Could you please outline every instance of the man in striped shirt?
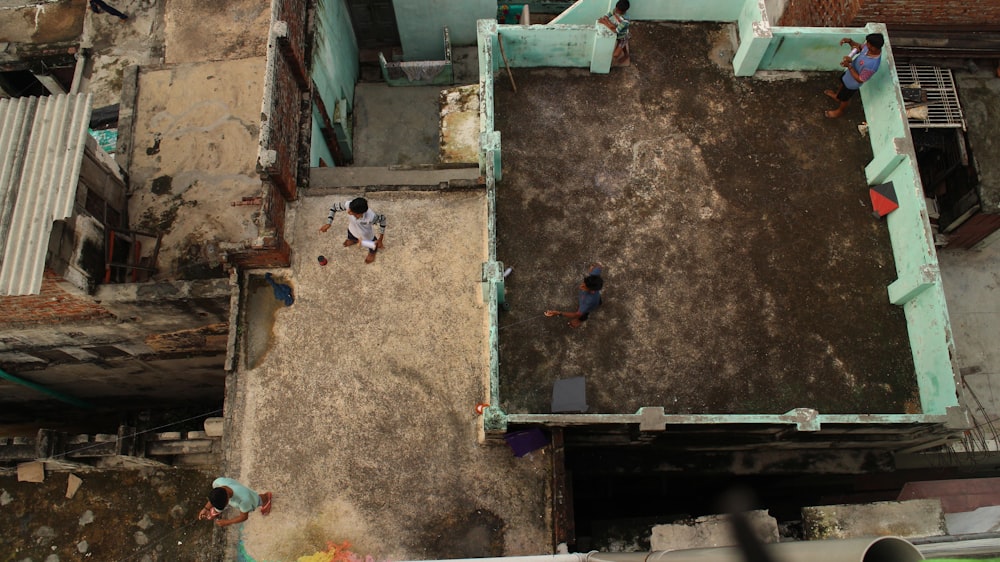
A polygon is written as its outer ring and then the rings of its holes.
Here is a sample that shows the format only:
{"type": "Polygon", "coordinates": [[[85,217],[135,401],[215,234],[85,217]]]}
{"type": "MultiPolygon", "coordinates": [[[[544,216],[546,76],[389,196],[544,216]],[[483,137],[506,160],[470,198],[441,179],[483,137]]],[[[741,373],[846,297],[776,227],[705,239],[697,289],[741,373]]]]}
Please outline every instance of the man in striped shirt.
{"type": "Polygon", "coordinates": [[[377,251],[383,247],[386,224],[386,216],[378,214],[369,209],[367,199],[359,197],[342,203],[336,203],[330,208],[326,224],[320,227],[320,232],[326,232],[332,224],[335,214],[339,211],[346,211],[349,217],[347,237],[343,244],[346,248],[360,243],[369,250],[365,263],[370,265],[375,259],[377,251]],[[376,238],[374,228],[375,223],[379,225],[380,235],[376,238]]]}

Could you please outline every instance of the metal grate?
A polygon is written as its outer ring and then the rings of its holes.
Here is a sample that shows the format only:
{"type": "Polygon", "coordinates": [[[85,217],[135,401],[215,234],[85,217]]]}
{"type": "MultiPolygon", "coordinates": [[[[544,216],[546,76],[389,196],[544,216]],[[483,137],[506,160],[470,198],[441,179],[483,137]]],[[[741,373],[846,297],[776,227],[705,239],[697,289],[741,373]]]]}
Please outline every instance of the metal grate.
{"type": "Polygon", "coordinates": [[[951,70],[933,66],[921,66],[910,64],[897,64],[896,70],[901,88],[919,88],[924,98],[919,102],[906,102],[907,109],[916,110],[926,106],[927,119],[911,116],[907,119],[910,127],[960,128],[965,130],[965,123],[951,70]]]}

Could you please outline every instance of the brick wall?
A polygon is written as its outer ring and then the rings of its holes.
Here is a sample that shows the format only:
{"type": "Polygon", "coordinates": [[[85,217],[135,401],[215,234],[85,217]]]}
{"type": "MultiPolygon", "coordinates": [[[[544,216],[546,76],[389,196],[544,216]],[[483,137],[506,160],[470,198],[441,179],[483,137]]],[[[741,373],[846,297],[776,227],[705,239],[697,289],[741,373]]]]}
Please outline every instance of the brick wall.
{"type": "Polygon", "coordinates": [[[843,27],[848,25],[859,8],[859,4],[866,0],[790,0],[779,22],[783,26],[843,27]]]}
{"type": "Polygon", "coordinates": [[[25,325],[50,324],[114,317],[111,313],[88,297],[68,292],[60,287],[61,278],[50,270],[46,270],[39,295],[11,296],[0,297],[0,325],[5,327],[25,325]]]}
{"type": "Polygon", "coordinates": [[[991,26],[995,28],[1000,24],[1000,1],[996,0],[791,0],[779,23],[783,26],[798,26],[861,27],[870,22],[884,23],[888,25],[931,25],[946,28],[950,26],[991,26]]]}
{"type": "Polygon", "coordinates": [[[268,44],[268,72],[274,72],[268,78],[265,107],[263,111],[267,129],[262,136],[262,149],[273,151],[277,158],[265,166],[258,162],[258,167],[264,186],[264,202],[257,226],[263,244],[229,254],[231,263],[243,268],[286,267],[290,264],[291,250],[284,236],[286,201],[296,200],[298,186],[308,183],[310,120],[309,82],[306,62],[307,42],[308,0],[283,0],[272,4],[273,17],[287,25],[287,37],[268,44]]]}

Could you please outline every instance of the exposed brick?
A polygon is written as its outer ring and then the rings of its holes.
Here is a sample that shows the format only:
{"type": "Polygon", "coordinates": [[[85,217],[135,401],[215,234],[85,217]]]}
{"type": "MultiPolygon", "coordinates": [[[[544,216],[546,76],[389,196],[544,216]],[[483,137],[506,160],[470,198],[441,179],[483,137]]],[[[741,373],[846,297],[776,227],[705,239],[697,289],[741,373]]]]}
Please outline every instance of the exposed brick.
{"type": "Polygon", "coordinates": [[[112,314],[89,297],[68,292],[60,287],[61,278],[53,272],[46,270],[40,291],[38,295],[8,296],[0,297],[0,326],[6,327],[48,324],[105,318],[113,318],[112,314]]]}
{"type": "Polygon", "coordinates": [[[791,0],[779,23],[784,26],[802,26],[861,27],[870,22],[884,23],[888,25],[925,25],[932,24],[938,27],[980,25],[991,21],[995,27],[1000,20],[1000,3],[996,0],[791,0]]]}

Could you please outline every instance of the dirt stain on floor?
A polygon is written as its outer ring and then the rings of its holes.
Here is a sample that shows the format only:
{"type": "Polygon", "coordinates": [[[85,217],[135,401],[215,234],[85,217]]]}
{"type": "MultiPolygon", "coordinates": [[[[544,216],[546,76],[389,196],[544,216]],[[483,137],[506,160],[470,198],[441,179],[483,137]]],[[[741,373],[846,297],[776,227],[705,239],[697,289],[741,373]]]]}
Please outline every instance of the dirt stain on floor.
{"type": "Polygon", "coordinates": [[[503,180],[497,187],[498,258],[516,268],[507,285],[512,310],[500,317],[502,407],[509,412],[547,412],[554,380],[586,375],[590,413],[631,413],[643,406],[662,406],[670,413],[782,413],[796,407],[813,407],[824,413],[903,412],[918,391],[902,311],[888,302],[886,288],[896,277],[886,225],[872,217],[863,167],[871,160],[870,143],[855,128],[865,118],[858,99],[841,120],[827,120],[821,113],[833,103],[821,93],[837,81],[835,73],[774,82],[737,78],[710,60],[726,31],[721,25],[634,24],[632,65],[599,77],[581,69],[516,69],[518,94],[497,81],[496,114],[503,141],[503,180]],[[565,320],[541,317],[545,308],[576,309],[577,286],[591,262],[606,264],[604,305],[581,330],[568,329],[565,320]]]}

